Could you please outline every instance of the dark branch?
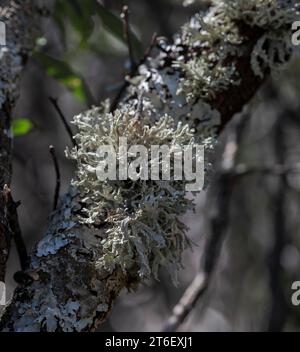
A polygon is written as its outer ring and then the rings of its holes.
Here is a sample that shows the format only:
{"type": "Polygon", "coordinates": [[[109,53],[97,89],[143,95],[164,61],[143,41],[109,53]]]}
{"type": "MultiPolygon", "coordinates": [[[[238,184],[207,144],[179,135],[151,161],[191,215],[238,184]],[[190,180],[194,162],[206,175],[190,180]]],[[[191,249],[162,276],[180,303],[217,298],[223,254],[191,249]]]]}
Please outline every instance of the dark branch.
{"type": "Polygon", "coordinates": [[[49,147],[49,151],[51,155],[53,162],[54,167],[56,176],[56,183],[54,195],[53,207],[53,211],[55,211],[57,208],[60,191],[61,182],[61,178],[59,166],[55,150],[54,146],[50,145],[49,147]]]}
{"type": "Polygon", "coordinates": [[[133,48],[131,39],[130,30],[130,18],[129,20],[130,13],[127,5],[124,5],[121,14],[121,18],[123,19],[124,23],[124,37],[126,41],[128,48],[128,52],[130,61],[130,65],[131,69],[136,66],[136,62],[134,56],[133,48]]]}
{"type": "Polygon", "coordinates": [[[24,241],[19,223],[18,217],[17,210],[21,203],[20,201],[16,202],[14,201],[11,193],[11,189],[6,185],[4,189],[5,198],[7,215],[8,223],[14,240],[16,245],[17,252],[19,257],[21,269],[26,270],[29,264],[29,258],[27,252],[26,246],[24,241]]]}
{"type": "Polygon", "coordinates": [[[74,147],[78,146],[73,136],[73,133],[63,113],[58,104],[57,98],[49,97],[49,100],[52,104],[59,116],[67,132],[74,147]]]}

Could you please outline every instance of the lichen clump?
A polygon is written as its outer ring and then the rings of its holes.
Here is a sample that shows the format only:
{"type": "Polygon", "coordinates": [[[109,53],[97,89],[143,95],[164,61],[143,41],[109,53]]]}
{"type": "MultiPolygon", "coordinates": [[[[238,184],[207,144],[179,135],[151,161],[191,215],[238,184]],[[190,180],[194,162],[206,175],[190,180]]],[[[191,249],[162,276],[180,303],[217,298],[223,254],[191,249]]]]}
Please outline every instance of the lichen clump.
{"type": "Polygon", "coordinates": [[[188,52],[178,58],[174,63],[174,67],[182,70],[184,74],[179,85],[178,94],[186,94],[188,99],[193,100],[201,98],[209,101],[214,98],[216,94],[225,90],[230,86],[240,84],[240,77],[235,65],[236,58],[247,54],[247,44],[248,38],[246,32],[256,31],[259,35],[257,41],[252,48],[251,59],[251,66],[254,74],[262,79],[266,72],[276,73],[289,60],[292,50],[291,39],[291,25],[299,16],[299,8],[296,1],[269,0],[252,0],[248,1],[240,0],[214,0],[215,9],[209,15],[205,16],[205,22],[201,15],[194,16],[189,23],[184,26],[181,34],[177,39],[178,43],[183,44],[184,48],[189,48],[188,52]]]}
{"type": "MultiPolygon", "coordinates": [[[[257,42],[253,50],[251,58],[251,63],[254,73],[262,79],[267,69],[276,74],[283,65],[287,63],[293,50],[291,40],[291,24],[299,18],[299,2],[292,0],[252,0],[248,1],[236,0],[230,0],[225,2],[222,6],[224,13],[234,21],[241,21],[252,27],[256,27],[261,29],[265,32],[257,42]]],[[[216,3],[220,2],[215,0],[216,3]]]]}
{"type": "Polygon", "coordinates": [[[79,190],[81,202],[81,212],[78,216],[79,221],[93,227],[103,226],[103,255],[98,265],[112,271],[118,266],[125,271],[138,273],[140,278],[156,277],[160,266],[167,266],[173,274],[181,265],[181,255],[183,250],[189,243],[186,237],[186,227],[178,218],[193,206],[186,198],[185,181],[160,181],[98,180],[96,173],[99,157],[96,150],[102,145],[113,145],[118,156],[119,137],[126,137],[129,145],[144,145],[149,149],[151,145],[186,145],[194,143],[194,134],[191,128],[195,128],[195,135],[208,150],[214,145],[215,135],[215,125],[219,117],[212,103],[220,93],[235,85],[240,85],[243,68],[237,68],[239,61],[247,61],[250,72],[262,79],[269,72],[276,72],[289,58],[291,52],[290,43],[290,32],[291,24],[298,14],[296,1],[264,0],[231,0],[227,1],[215,0],[213,8],[205,15],[205,19],[200,15],[194,16],[175,39],[173,44],[168,44],[164,41],[160,42],[160,54],[140,67],[138,75],[130,79],[130,85],[125,100],[132,103],[124,103],[112,114],[108,112],[108,106],[93,109],[76,117],[74,121],[80,131],[76,136],[78,147],[69,152],[69,156],[77,161],[78,165],[76,178],[72,184],[79,190]],[[139,96],[142,91],[144,96],[144,105],[139,106],[139,96]],[[183,126],[183,120],[188,124],[183,126]]]}
{"type": "Polygon", "coordinates": [[[79,130],[76,139],[78,146],[67,153],[78,162],[76,178],[72,183],[80,192],[82,210],[78,220],[90,226],[104,226],[103,244],[103,256],[97,265],[111,272],[117,267],[121,267],[124,271],[137,273],[140,278],[156,277],[160,266],[168,268],[174,280],[177,269],[181,268],[181,253],[189,244],[186,234],[187,228],[180,220],[180,216],[193,207],[193,203],[186,198],[185,181],[171,181],[136,180],[110,180],[100,181],[97,176],[96,169],[100,161],[96,150],[103,145],[112,145],[116,151],[116,158],[119,158],[118,150],[120,137],[126,137],[128,145],[143,145],[150,149],[150,145],[168,145],[172,151],[172,146],[179,145],[192,145],[194,141],[192,130],[180,123],[176,125],[171,117],[165,115],[155,122],[151,122],[151,109],[147,108],[141,109],[134,105],[124,105],[113,113],[109,113],[105,108],[94,108],[74,118],[74,122],[79,130]]]}

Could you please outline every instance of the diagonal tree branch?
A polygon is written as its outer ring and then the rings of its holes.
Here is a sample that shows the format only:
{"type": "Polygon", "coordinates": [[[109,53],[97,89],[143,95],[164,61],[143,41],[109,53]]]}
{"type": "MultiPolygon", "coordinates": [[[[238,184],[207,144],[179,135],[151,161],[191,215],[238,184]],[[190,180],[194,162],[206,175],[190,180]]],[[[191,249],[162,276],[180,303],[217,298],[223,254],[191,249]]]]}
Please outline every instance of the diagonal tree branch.
{"type": "MultiPolygon", "coordinates": [[[[139,95],[143,92],[143,106],[156,119],[167,113],[176,121],[185,121],[195,128],[197,138],[204,142],[225,126],[235,113],[241,110],[259,88],[272,69],[283,62],[274,63],[274,57],[264,53],[262,61],[257,59],[257,55],[262,54],[256,45],[270,41],[288,56],[290,52],[282,38],[288,31],[294,8],[284,7],[282,23],[275,25],[267,12],[263,22],[257,21],[257,9],[254,5],[252,16],[243,17],[245,3],[236,0],[241,12],[231,9],[227,2],[220,1],[203,17],[195,16],[191,22],[185,26],[172,44],[160,43],[161,50],[156,56],[140,66],[137,74],[129,83],[126,96],[119,106],[120,112],[126,112],[129,106],[140,106],[139,95]],[[274,32],[278,35],[274,39],[274,32]]],[[[124,270],[118,263],[117,258],[110,254],[105,246],[107,232],[114,230],[114,224],[108,221],[83,223],[85,200],[78,189],[71,187],[69,192],[64,196],[58,209],[50,217],[49,226],[44,237],[32,252],[30,269],[24,273],[28,278],[17,289],[1,320],[0,329],[14,331],[89,331],[94,329],[106,319],[112,308],[114,302],[122,289],[135,287],[141,280],[139,263],[136,258],[141,254],[141,246],[131,257],[132,265],[124,270]],[[104,257],[111,256],[113,270],[100,265],[104,257]]],[[[277,16],[277,2],[274,1],[273,13],[277,16]]],[[[127,200],[125,209],[130,209],[130,200],[127,200]]],[[[150,252],[148,260],[152,260],[155,252],[150,252]]],[[[88,118],[92,112],[88,112],[83,117],[88,118]]],[[[112,216],[107,212],[107,220],[112,216]]],[[[94,188],[88,192],[94,193],[94,188]]]]}

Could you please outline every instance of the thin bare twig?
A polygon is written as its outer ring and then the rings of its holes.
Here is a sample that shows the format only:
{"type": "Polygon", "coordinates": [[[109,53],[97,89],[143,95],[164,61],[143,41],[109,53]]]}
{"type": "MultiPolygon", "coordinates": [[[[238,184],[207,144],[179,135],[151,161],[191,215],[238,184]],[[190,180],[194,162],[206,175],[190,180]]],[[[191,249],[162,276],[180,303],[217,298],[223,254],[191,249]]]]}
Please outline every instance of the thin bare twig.
{"type": "Polygon", "coordinates": [[[208,277],[204,272],[199,272],[195,277],[193,281],[190,285],[186,290],[176,306],[174,307],[172,316],[168,320],[164,328],[163,327],[163,332],[171,332],[176,330],[181,324],[192,310],[198,300],[206,290],[208,283],[208,277]]]}
{"type": "Polygon", "coordinates": [[[127,5],[124,5],[121,13],[121,17],[124,21],[124,29],[123,27],[124,33],[124,37],[126,41],[128,48],[128,52],[130,61],[130,65],[131,69],[136,66],[136,62],[134,56],[133,47],[131,39],[130,30],[130,20],[129,18],[130,14],[129,9],[127,5]]]}
{"type": "Polygon", "coordinates": [[[57,208],[60,190],[61,180],[60,171],[58,162],[54,146],[50,145],[49,147],[49,151],[52,157],[53,162],[56,175],[56,183],[54,195],[53,207],[53,211],[55,211],[57,208]]]}
{"type": "Polygon", "coordinates": [[[158,39],[157,33],[154,33],[151,38],[150,44],[148,46],[145,51],[144,55],[140,61],[137,66],[139,66],[145,63],[148,57],[150,56],[153,49],[157,42],[157,37],[158,39]]]}
{"type": "Polygon", "coordinates": [[[49,97],[49,100],[52,104],[59,116],[67,132],[74,147],[78,146],[73,136],[73,133],[63,113],[58,104],[58,102],[57,98],[49,97]]]}

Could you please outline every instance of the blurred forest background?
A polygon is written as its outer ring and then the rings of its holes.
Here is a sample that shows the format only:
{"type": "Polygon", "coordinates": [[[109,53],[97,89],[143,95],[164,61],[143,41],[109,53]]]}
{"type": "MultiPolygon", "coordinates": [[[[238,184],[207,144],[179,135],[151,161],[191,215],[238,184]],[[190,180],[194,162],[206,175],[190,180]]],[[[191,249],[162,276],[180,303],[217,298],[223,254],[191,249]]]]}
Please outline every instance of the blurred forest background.
{"type": "MultiPolygon", "coordinates": [[[[65,192],[74,171],[74,164],[65,158],[64,151],[70,140],[48,97],[58,98],[58,103],[67,119],[71,121],[73,116],[86,109],[91,100],[97,105],[106,98],[114,99],[130,68],[127,45],[124,40],[120,13],[125,2],[129,7],[134,51],[137,62],[142,56],[151,41],[153,33],[169,38],[196,12],[207,7],[210,1],[200,1],[190,6],[183,7],[181,1],[169,0],[102,0],[99,12],[90,17],[90,1],[61,1],[57,2],[55,18],[44,18],[44,37],[38,39],[35,57],[27,65],[23,75],[20,98],[14,113],[14,167],[12,188],[15,199],[22,202],[19,211],[19,218],[28,250],[37,242],[47,224],[47,216],[52,211],[55,182],[55,174],[48,146],[53,145],[56,149],[62,177],[61,193],[65,192]]],[[[277,238],[269,237],[276,233],[276,227],[270,230],[280,209],[274,209],[274,197],[278,197],[278,176],[253,172],[238,180],[231,198],[226,244],[222,250],[215,278],[207,296],[180,327],[180,331],[207,331],[259,329],[274,307],[274,294],[270,277],[268,257],[277,238]]],[[[214,204],[213,198],[207,202],[207,196],[204,191],[198,198],[196,214],[187,214],[184,220],[190,228],[189,236],[197,245],[192,252],[186,252],[184,260],[185,268],[179,275],[179,287],[174,288],[166,272],[160,272],[160,281],[152,281],[130,294],[126,292],[119,298],[111,316],[100,331],[159,331],[186,288],[192,281],[199,268],[204,243],[207,236],[205,215],[214,204]]],[[[246,123],[238,155],[238,164],[270,166],[277,164],[277,156],[274,141],[277,123],[288,105],[290,115],[299,112],[300,72],[299,60],[296,56],[282,76],[272,78],[251,104],[253,113],[246,123]]],[[[289,304],[290,283],[300,278],[300,247],[296,240],[299,235],[300,183],[296,173],[289,180],[293,193],[283,211],[289,239],[281,252],[281,268],[287,273],[284,297],[279,303],[279,311],[289,304]]],[[[293,162],[297,161],[300,132],[299,127],[288,133],[288,127],[279,128],[287,134],[293,162]]],[[[20,269],[15,248],[10,257],[7,281],[11,293],[14,287],[13,273],[20,269]]],[[[300,330],[298,312],[288,321],[285,330],[300,330]]],[[[223,148],[221,142],[219,148],[220,156],[223,148]]],[[[221,139],[226,140],[226,131],[221,139]]]]}

